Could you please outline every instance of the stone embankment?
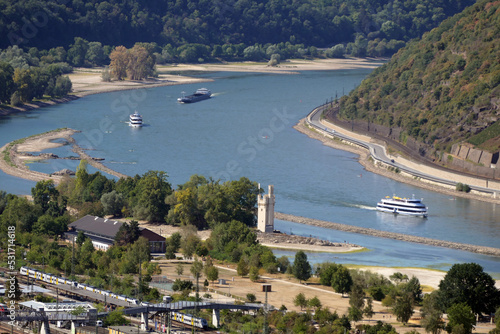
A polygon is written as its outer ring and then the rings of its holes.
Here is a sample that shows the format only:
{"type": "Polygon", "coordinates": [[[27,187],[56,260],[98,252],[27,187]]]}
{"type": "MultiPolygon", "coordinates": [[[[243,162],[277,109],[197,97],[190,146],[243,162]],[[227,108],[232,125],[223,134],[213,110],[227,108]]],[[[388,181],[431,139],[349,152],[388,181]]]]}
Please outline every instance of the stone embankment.
{"type": "MultiPolygon", "coordinates": [[[[346,243],[338,243],[320,239],[312,237],[306,237],[297,235],[293,235],[282,233],[269,233],[257,232],[257,238],[260,243],[267,244],[282,244],[299,245],[310,246],[333,247],[346,247],[346,243]]],[[[349,247],[360,247],[360,246],[353,244],[349,244],[349,247]]]]}
{"type": "Polygon", "coordinates": [[[444,247],[454,249],[471,252],[500,257],[500,249],[498,248],[488,247],[447,241],[428,238],[397,233],[377,230],[369,228],[360,227],[308,218],[275,212],[275,219],[283,220],[303,224],[338,230],[348,232],[369,235],[373,236],[398,240],[409,242],[424,244],[432,246],[444,247]]]}

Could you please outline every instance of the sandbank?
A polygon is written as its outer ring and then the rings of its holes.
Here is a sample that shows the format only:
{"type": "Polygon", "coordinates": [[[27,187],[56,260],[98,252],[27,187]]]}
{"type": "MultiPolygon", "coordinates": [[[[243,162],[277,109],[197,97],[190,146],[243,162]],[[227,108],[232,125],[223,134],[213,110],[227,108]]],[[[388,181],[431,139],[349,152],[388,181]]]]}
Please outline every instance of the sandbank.
{"type": "Polygon", "coordinates": [[[280,73],[283,74],[294,74],[300,71],[344,70],[351,69],[359,69],[366,68],[371,69],[379,66],[387,59],[363,58],[345,58],[343,59],[316,59],[312,60],[298,59],[293,59],[287,60],[276,66],[270,66],[266,63],[260,62],[245,62],[223,63],[186,64],[163,65],[158,67],[158,71],[187,72],[191,71],[216,72],[221,71],[234,72],[280,73]]]}

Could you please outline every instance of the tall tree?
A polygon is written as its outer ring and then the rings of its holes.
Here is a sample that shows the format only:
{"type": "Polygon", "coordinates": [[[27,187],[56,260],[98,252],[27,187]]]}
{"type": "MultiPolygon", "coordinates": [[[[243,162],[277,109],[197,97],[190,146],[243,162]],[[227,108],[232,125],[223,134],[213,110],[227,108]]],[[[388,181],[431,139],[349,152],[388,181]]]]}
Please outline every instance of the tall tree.
{"type": "Polygon", "coordinates": [[[440,308],[439,301],[438,291],[437,290],[425,296],[423,300],[423,304],[421,309],[422,319],[421,323],[425,330],[430,333],[435,334],[439,334],[444,328],[444,322],[442,319],[443,314],[440,308]]]}
{"type": "Polygon", "coordinates": [[[308,280],[311,276],[311,268],[312,270],[310,263],[308,262],[307,255],[302,251],[298,251],[295,256],[295,259],[293,265],[293,275],[300,281],[304,280],[304,281],[308,280]]]}
{"type": "Polygon", "coordinates": [[[404,324],[408,323],[408,321],[414,313],[414,301],[411,293],[404,293],[397,298],[393,307],[393,314],[396,315],[398,321],[402,322],[404,324]]]}
{"type": "Polygon", "coordinates": [[[472,333],[472,331],[476,324],[476,318],[470,306],[465,303],[459,303],[451,306],[447,311],[448,319],[449,321],[446,327],[447,332],[450,333],[455,332],[457,327],[461,327],[466,334],[472,333]]]}
{"type": "Polygon", "coordinates": [[[111,53],[109,57],[110,58],[110,62],[111,74],[114,78],[118,80],[122,80],[126,77],[127,73],[127,69],[129,61],[129,53],[127,49],[123,46],[117,46],[111,53]]]}
{"type": "Polygon", "coordinates": [[[12,66],[9,63],[1,61],[0,64],[0,103],[9,103],[11,96],[14,91],[15,87],[13,78],[14,70],[12,66]]]}
{"type": "Polygon", "coordinates": [[[167,182],[168,174],[162,171],[149,171],[142,176],[137,185],[136,190],[138,196],[136,205],[134,207],[134,216],[140,219],[144,219],[150,221],[163,222],[167,213],[169,208],[165,201],[166,197],[172,193],[172,189],[170,183],[167,182]]]}
{"type": "Polygon", "coordinates": [[[439,291],[440,299],[444,309],[448,309],[452,305],[460,303],[465,303],[470,306],[472,310],[475,314],[488,313],[493,313],[500,303],[500,292],[495,286],[495,282],[491,276],[483,271],[483,267],[475,263],[466,263],[462,264],[457,264],[453,265],[439,285],[439,291]]]}
{"type": "Polygon", "coordinates": [[[331,283],[332,287],[337,293],[341,293],[343,297],[344,293],[349,293],[353,284],[353,281],[348,269],[342,265],[338,265],[338,269],[334,272],[331,279],[331,283]]]}
{"type": "Polygon", "coordinates": [[[44,213],[49,207],[49,202],[57,200],[57,197],[59,194],[58,190],[55,187],[53,180],[44,180],[36,183],[35,187],[31,189],[33,200],[35,204],[40,206],[44,213]]]}
{"type": "Polygon", "coordinates": [[[129,52],[127,71],[127,75],[130,80],[141,80],[153,75],[154,73],[154,67],[155,63],[154,59],[144,47],[139,45],[135,45],[129,52]]]}

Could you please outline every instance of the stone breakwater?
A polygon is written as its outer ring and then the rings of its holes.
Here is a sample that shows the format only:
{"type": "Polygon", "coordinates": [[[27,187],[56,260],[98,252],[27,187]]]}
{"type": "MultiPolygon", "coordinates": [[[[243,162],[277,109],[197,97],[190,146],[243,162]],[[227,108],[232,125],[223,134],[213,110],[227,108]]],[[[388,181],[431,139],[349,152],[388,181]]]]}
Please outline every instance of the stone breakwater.
{"type": "Polygon", "coordinates": [[[500,249],[496,248],[476,245],[453,242],[403,234],[391,232],[381,231],[369,228],[360,227],[308,218],[275,212],[275,219],[283,220],[303,224],[338,230],[348,232],[369,235],[377,237],[393,239],[408,242],[418,243],[433,246],[443,247],[482,254],[500,257],[500,249]]]}
{"type": "Polygon", "coordinates": [[[312,237],[306,237],[297,235],[293,235],[282,233],[264,233],[259,231],[257,234],[257,238],[259,242],[266,244],[280,244],[301,245],[305,245],[327,247],[360,247],[360,246],[353,244],[338,243],[320,239],[312,237]]]}

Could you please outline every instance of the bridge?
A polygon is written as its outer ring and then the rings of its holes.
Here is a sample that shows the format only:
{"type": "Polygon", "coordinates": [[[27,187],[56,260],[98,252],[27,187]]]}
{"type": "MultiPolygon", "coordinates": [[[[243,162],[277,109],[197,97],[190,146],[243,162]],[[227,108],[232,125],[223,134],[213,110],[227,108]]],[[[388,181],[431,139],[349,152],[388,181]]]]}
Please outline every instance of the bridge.
{"type": "MultiPolygon", "coordinates": [[[[167,315],[166,318],[170,329],[170,312],[193,309],[213,309],[212,318],[212,322],[215,327],[219,327],[220,319],[220,310],[244,310],[248,311],[261,309],[266,305],[262,304],[249,303],[241,304],[208,302],[202,302],[180,301],[181,302],[155,304],[144,306],[133,307],[123,310],[124,315],[134,315],[141,314],[141,329],[147,330],[148,326],[149,313],[153,312],[156,314],[163,314],[167,315]]],[[[98,314],[98,317],[105,317],[108,313],[104,312],[98,314]]]]}
{"type": "MultiPolygon", "coordinates": [[[[170,333],[170,312],[194,309],[213,309],[212,322],[215,327],[219,327],[220,319],[220,310],[228,309],[231,310],[257,310],[263,308],[264,304],[250,304],[252,303],[241,304],[206,302],[179,301],[181,302],[154,304],[150,305],[127,308],[122,311],[124,315],[141,315],[141,329],[148,330],[149,313],[160,314],[164,314],[165,318],[165,323],[168,323],[168,333],[170,333]]],[[[32,322],[37,321],[41,322],[40,334],[50,334],[49,321],[70,321],[73,329],[76,323],[83,322],[95,322],[99,318],[103,318],[107,316],[109,312],[93,313],[89,313],[77,316],[64,312],[46,312],[42,309],[38,310],[26,308],[24,309],[17,309],[5,314],[0,315],[0,321],[32,322]]]]}

